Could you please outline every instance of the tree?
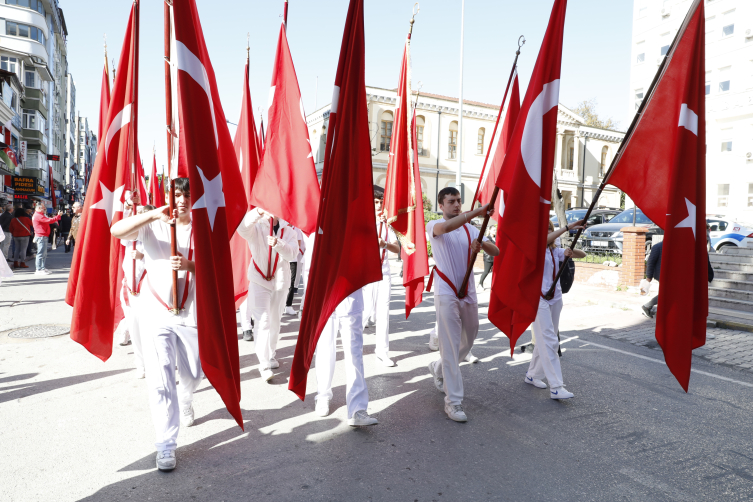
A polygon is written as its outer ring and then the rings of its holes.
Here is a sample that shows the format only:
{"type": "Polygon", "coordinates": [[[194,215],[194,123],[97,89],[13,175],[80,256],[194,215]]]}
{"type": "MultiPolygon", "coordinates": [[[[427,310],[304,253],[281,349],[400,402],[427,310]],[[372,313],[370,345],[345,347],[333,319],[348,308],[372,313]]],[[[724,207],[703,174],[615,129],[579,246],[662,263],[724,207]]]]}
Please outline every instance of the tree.
{"type": "Polygon", "coordinates": [[[596,98],[590,98],[592,99],[581,101],[573,110],[576,114],[585,119],[585,125],[611,130],[616,130],[619,124],[619,123],[610,117],[603,120],[599,118],[596,108],[597,104],[596,98]]]}

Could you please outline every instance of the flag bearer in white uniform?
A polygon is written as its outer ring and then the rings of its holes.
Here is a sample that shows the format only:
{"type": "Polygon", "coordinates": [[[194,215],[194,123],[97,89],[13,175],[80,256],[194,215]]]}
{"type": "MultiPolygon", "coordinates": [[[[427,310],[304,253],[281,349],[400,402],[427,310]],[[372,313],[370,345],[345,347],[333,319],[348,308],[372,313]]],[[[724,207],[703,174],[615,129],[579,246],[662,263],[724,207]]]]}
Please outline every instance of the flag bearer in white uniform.
{"type": "Polygon", "coordinates": [[[291,282],[286,301],[284,314],[288,315],[297,315],[297,313],[292,306],[294,296],[298,291],[299,282],[303,272],[303,265],[306,246],[303,232],[298,228],[291,225],[290,227],[296,234],[296,238],[299,250],[295,260],[291,261],[290,265],[291,273],[291,282]]]}
{"type": "Polygon", "coordinates": [[[295,260],[298,253],[297,235],[288,224],[260,208],[255,208],[247,213],[236,232],[248,242],[252,257],[248,272],[249,283],[247,300],[249,309],[257,322],[256,329],[255,351],[258,358],[261,377],[268,382],[274,375],[273,370],[279,368],[279,363],[275,358],[280,331],[282,312],[291,278],[289,262],[295,260]],[[273,220],[272,236],[270,234],[270,218],[273,220]],[[270,261],[269,246],[272,250],[270,261]]]}
{"type": "Polygon", "coordinates": [[[391,285],[391,274],[387,252],[400,253],[400,247],[386,222],[383,212],[383,192],[375,190],[374,195],[375,209],[377,221],[377,231],[379,235],[380,256],[382,265],[382,280],[367,285],[363,288],[364,306],[363,324],[365,328],[368,323],[374,323],[376,327],[376,344],[375,355],[382,364],[389,367],[396,365],[389,357],[389,316],[391,285]]]}
{"type": "Polygon", "coordinates": [[[445,393],[445,411],[452,420],[463,422],[468,420],[462,405],[463,393],[463,383],[459,363],[466,358],[471,349],[478,331],[478,306],[473,273],[468,282],[467,296],[460,300],[457,295],[468,266],[472,250],[481,250],[496,257],[500,250],[490,242],[477,243],[479,231],[470,224],[471,219],[485,214],[487,205],[473,211],[461,214],[461,198],[458,190],[450,186],[438,192],[438,203],[444,218],[428,222],[426,230],[429,236],[436,264],[433,273],[433,279],[436,283],[434,295],[437,320],[436,329],[439,345],[440,359],[429,364],[429,370],[433,377],[435,386],[445,393]]]}
{"type": "Polygon", "coordinates": [[[146,274],[139,304],[143,353],[150,404],[156,434],[157,466],[160,470],[169,471],[175,468],[176,462],[175,452],[180,425],[190,426],[194,423],[193,394],[200,384],[203,375],[200,363],[195,298],[195,264],[193,260],[193,237],[190,212],[191,206],[188,178],[177,178],[175,182],[176,207],[175,212],[178,256],[172,256],[170,242],[169,210],[167,206],[124,219],[114,224],[111,229],[112,236],[124,240],[137,240],[142,242],[146,274]],[[178,305],[172,303],[172,270],[178,270],[178,305]]]}
{"type": "Polygon", "coordinates": [[[533,337],[535,341],[532,358],[525,378],[525,382],[538,388],[546,389],[547,385],[540,379],[546,377],[550,391],[550,398],[559,400],[573,398],[574,394],[566,390],[563,384],[563,380],[558,352],[559,341],[557,336],[560,316],[563,305],[561,287],[558,280],[554,295],[549,301],[545,298],[555,278],[559,268],[559,263],[567,257],[583,258],[587,254],[581,250],[562,249],[556,246],[556,239],[561,235],[569,230],[585,228],[580,221],[555,231],[552,222],[548,221],[549,230],[545,255],[544,270],[537,314],[536,318],[532,326],[533,337]]]}
{"type": "Polygon", "coordinates": [[[329,414],[330,402],[333,396],[331,385],[334,373],[336,357],[336,337],[339,330],[344,352],[344,361],[346,369],[346,403],[348,422],[350,426],[365,426],[377,424],[377,419],[369,416],[367,412],[369,396],[364,374],[363,355],[363,290],[359,289],[341,302],[327,322],[318,341],[315,356],[315,366],[317,378],[318,393],[315,399],[315,410],[318,415],[325,416],[329,414]]]}

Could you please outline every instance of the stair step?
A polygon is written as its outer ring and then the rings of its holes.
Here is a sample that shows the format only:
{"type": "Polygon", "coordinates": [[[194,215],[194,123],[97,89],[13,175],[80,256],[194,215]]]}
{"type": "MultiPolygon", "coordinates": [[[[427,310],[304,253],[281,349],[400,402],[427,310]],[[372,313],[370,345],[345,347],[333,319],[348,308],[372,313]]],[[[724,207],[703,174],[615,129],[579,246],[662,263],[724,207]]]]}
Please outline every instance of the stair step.
{"type": "Polygon", "coordinates": [[[743,263],[727,260],[715,260],[711,262],[712,268],[716,269],[733,270],[746,272],[753,273],[753,264],[743,263]]]}
{"type": "Polygon", "coordinates": [[[753,281],[753,273],[746,273],[746,272],[737,270],[719,269],[714,268],[714,282],[717,280],[722,280],[753,281]]]}
{"type": "Polygon", "coordinates": [[[753,264],[753,254],[749,255],[737,254],[721,254],[717,253],[715,254],[709,254],[709,259],[713,266],[714,263],[734,262],[735,263],[746,263],[753,264]]]}
{"type": "MultiPolygon", "coordinates": [[[[732,246],[723,246],[720,251],[716,252],[719,254],[730,255],[738,255],[753,256],[753,248],[742,247],[732,246]]],[[[710,253],[709,256],[712,256],[716,253],[710,253]]]]}
{"type": "Polygon", "coordinates": [[[716,307],[710,306],[709,311],[708,321],[717,322],[717,326],[722,328],[749,331],[753,331],[753,313],[742,311],[716,307]]]}
{"type": "Polygon", "coordinates": [[[753,302],[738,299],[709,297],[709,307],[719,308],[744,312],[753,314],[753,302]]]}
{"type": "Polygon", "coordinates": [[[753,304],[753,291],[747,290],[713,287],[709,287],[709,298],[722,299],[731,299],[749,301],[753,304]]]}
{"type": "Polygon", "coordinates": [[[753,280],[740,280],[736,279],[720,278],[715,275],[715,277],[711,284],[711,288],[730,290],[741,290],[753,292],[753,280]]]}

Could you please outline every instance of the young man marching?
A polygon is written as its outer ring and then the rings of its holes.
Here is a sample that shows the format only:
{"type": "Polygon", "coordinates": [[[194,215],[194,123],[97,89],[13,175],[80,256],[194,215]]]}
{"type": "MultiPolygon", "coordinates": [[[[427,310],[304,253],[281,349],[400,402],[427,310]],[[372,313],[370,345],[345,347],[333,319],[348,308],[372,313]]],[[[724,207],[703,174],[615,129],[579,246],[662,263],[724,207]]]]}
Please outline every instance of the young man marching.
{"type": "Polygon", "coordinates": [[[391,286],[391,277],[389,261],[387,257],[387,251],[394,253],[400,253],[400,247],[396,241],[392,232],[386,222],[383,212],[383,205],[384,195],[382,190],[374,190],[374,199],[382,269],[382,280],[367,285],[363,288],[364,306],[363,324],[365,328],[370,321],[376,324],[376,342],[375,355],[382,364],[388,367],[396,366],[394,362],[389,357],[389,313],[391,286]]]}
{"type": "Polygon", "coordinates": [[[187,178],[179,178],[175,180],[176,208],[172,217],[176,219],[176,240],[178,255],[172,257],[170,242],[169,210],[167,206],[123,219],[111,227],[111,235],[122,240],[137,240],[142,242],[146,274],[140,305],[141,331],[145,369],[151,409],[156,434],[157,468],[168,472],[176,467],[175,452],[180,425],[191,426],[194,420],[193,394],[200,384],[203,375],[199,355],[195,292],[195,265],[193,261],[193,237],[190,212],[191,206],[189,182],[187,178]],[[172,284],[172,270],[178,270],[178,305],[173,305],[172,284]],[[176,378],[176,362],[179,372],[176,378]]]}
{"type": "Polygon", "coordinates": [[[463,383],[459,363],[466,358],[471,349],[478,331],[478,304],[473,273],[468,282],[467,293],[461,300],[457,295],[470,261],[471,252],[482,250],[492,256],[499,255],[499,249],[491,242],[477,243],[479,231],[470,224],[471,219],[485,214],[489,205],[461,214],[461,197],[459,191],[451,186],[438,192],[438,203],[444,218],[429,222],[426,226],[436,264],[432,274],[436,283],[434,295],[437,319],[436,330],[439,345],[440,359],[429,364],[429,369],[437,389],[445,393],[445,411],[450,419],[460,422],[468,421],[462,405],[463,383]]]}
{"type": "Polygon", "coordinates": [[[279,368],[279,363],[275,358],[280,329],[282,311],[290,283],[290,261],[295,260],[298,253],[297,235],[285,222],[260,208],[255,208],[247,213],[237,230],[238,234],[248,242],[252,258],[248,271],[249,284],[248,288],[247,307],[257,322],[255,349],[258,358],[261,377],[268,382],[274,375],[273,370],[279,368]],[[270,219],[272,219],[272,232],[270,235],[270,219]]]}

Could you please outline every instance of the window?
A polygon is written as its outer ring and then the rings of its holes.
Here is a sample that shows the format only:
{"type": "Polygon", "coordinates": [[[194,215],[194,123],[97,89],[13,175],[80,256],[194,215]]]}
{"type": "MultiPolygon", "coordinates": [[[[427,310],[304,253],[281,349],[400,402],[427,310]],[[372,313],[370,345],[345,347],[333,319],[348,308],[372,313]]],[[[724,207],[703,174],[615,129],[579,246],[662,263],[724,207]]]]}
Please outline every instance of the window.
{"type": "Polygon", "coordinates": [[[42,0],[5,0],[6,5],[14,5],[25,8],[28,8],[36,11],[43,15],[45,14],[44,6],[42,0]]]}
{"type": "Polygon", "coordinates": [[[568,142],[568,153],[567,160],[566,169],[571,170],[573,169],[574,161],[574,139],[570,139],[568,142]]]}
{"type": "Polygon", "coordinates": [[[32,71],[26,71],[25,74],[25,86],[28,87],[34,88],[36,87],[35,82],[36,81],[35,77],[35,73],[32,71]]]}
{"type": "Polygon", "coordinates": [[[729,188],[729,184],[718,184],[718,192],[717,207],[727,207],[728,205],[729,188]]]}
{"type": "Polygon", "coordinates": [[[609,149],[607,145],[602,148],[601,154],[601,158],[600,169],[599,175],[603,177],[605,173],[608,154],[609,149]]]}
{"type": "Polygon", "coordinates": [[[457,157],[458,128],[458,125],[457,121],[453,121],[450,125],[448,147],[448,159],[456,159],[457,157]]]}
{"type": "Polygon", "coordinates": [[[726,92],[730,91],[731,81],[731,67],[729,66],[724,68],[720,69],[719,84],[719,92],[726,92]]]}
{"type": "Polygon", "coordinates": [[[749,183],[748,186],[748,204],[747,202],[748,207],[753,207],[753,183],[749,183]]]}
{"type": "Polygon", "coordinates": [[[6,21],[6,35],[23,37],[33,39],[43,44],[46,44],[46,39],[42,30],[35,27],[17,23],[8,21],[6,21]]]}
{"type": "Polygon", "coordinates": [[[13,57],[1,56],[0,59],[0,68],[4,70],[9,71],[13,73],[16,73],[17,58],[13,57]]]}
{"type": "Polygon", "coordinates": [[[384,112],[382,118],[380,132],[380,151],[385,152],[389,152],[392,133],[393,121],[393,116],[391,112],[384,112]]]}
{"type": "Polygon", "coordinates": [[[710,77],[711,78],[710,72],[706,72],[705,83],[705,95],[710,95],[711,83],[710,77]]]}
{"type": "Polygon", "coordinates": [[[485,128],[481,128],[478,130],[477,145],[477,154],[482,155],[484,151],[484,146],[485,128]]]}
{"type": "Polygon", "coordinates": [[[634,97],[635,103],[635,109],[638,110],[643,100],[644,96],[644,92],[643,88],[641,88],[635,90],[635,99],[634,97]]]}
{"type": "Polygon", "coordinates": [[[416,117],[417,139],[417,150],[419,156],[429,156],[428,149],[424,148],[424,135],[425,119],[420,116],[416,117]]]}
{"type": "Polygon", "coordinates": [[[645,59],[645,41],[641,41],[636,44],[636,54],[637,52],[636,60],[636,64],[644,63],[645,59]]]}
{"type": "Polygon", "coordinates": [[[35,110],[28,110],[24,109],[23,112],[23,128],[28,129],[37,129],[37,125],[36,112],[35,110]]]}
{"type": "Polygon", "coordinates": [[[721,151],[725,153],[727,152],[731,152],[732,150],[732,142],[733,141],[730,140],[722,142],[721,147],[721,151]]]}
{"type": "Polygon", "coordinates": [[[725,12],[722,19],[722,24],[723,26],[722,31],[722,36],[723,38],[731,36],[734,34],[734,18],[735,10],[730,10],[732,11],[725,12]]]}
{"type": "Polygon", "coordinates": [[[660,50],[660,55],[664,57],[667,53],[669,49],[670,43],[670,33],[668,32],[661,35],[660,42],[661,47],[660,50]]]}
{"type": "Polygon", "coordinates": [[[734,24],[730,24],[730,25],[725,26],[722,28],[723,36],[724,37],[732,36],[734,33],[734,24]]]}

